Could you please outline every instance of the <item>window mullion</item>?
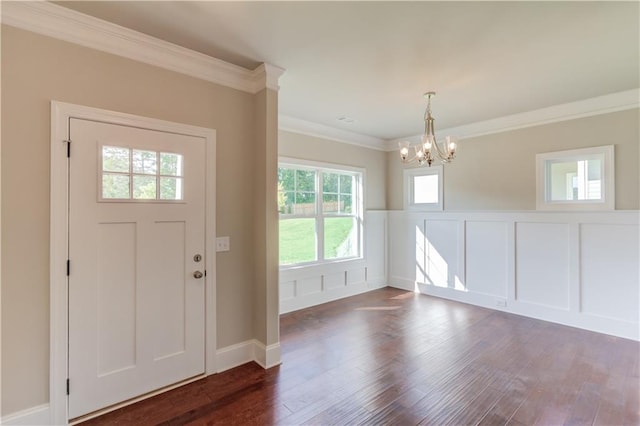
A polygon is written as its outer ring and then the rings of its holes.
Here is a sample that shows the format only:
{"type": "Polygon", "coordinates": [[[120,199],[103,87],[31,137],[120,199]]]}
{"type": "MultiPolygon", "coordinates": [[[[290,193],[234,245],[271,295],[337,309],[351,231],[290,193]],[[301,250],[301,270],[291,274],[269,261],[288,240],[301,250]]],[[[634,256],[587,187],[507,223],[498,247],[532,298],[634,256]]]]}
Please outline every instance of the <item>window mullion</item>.
{"type": "Polygon", "coordinates": [[[156,200],[159,200],[161,196],[160,191],[160,172],[161,174],[160,168],[161,164],[160,163],[161,159],[160,158],[160,152],[156,150],[156,177],[155,175],[156,181],[156,200]]]}
{"type": "Polygon", "coordinates": [[[129,147],[129,199],[133,199],[133,192],[134,188],[133,181],[133,149],[129,147]]]}
{"type": "Polygon", "coordinates": [[[317,240],[317,255],[318,261],[324,261],[324,225],[323,202],[323,186],[322,184],[323,174],[322,170],[318,169],[316,171],[316,218],[317,240]]]}

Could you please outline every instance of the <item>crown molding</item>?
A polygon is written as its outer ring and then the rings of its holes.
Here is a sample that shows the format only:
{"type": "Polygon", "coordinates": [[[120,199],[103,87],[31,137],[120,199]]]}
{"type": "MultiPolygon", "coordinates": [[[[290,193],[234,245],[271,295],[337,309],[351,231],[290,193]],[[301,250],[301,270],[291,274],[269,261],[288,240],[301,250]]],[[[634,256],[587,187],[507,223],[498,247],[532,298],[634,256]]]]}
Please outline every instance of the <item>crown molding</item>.
{"type": "Polygon", "coordinates": [[[386,151],[386,145],[387,141],[383,139],[344,130],[300,119],[293,117],[279,114],[279,130],[287,131],[349,144],[372,149],[386,151]]]}
{"type": "MultiPolygon", "coordinates": [[[[438,134],[454,135],[460,139],[464,139],[515,130],[524,128],[593,116],[631,109],[640,108],[640,89],[632,89],[597,97],[536,110],[502,117],[490,120],[439,130],[438,134]]],[[[421,140],[421,134],[386,141],[386,151],[393,151],[397,149],[397,143],[401,141],[408,141],[416,143],[421,140]]]]}
{"type": "MultiPolygon", "coordinates": [[[[530,127],[632,109],[640,107],[640,89],[633,89],[588,99],[554,106],[523,113],[506,116],[490,120],[438,130],[439,134],[454,135],[460,139],[464,139],[515,130],[530,127]]],[[[398,147],[398,142],[407,141],[418,143],[421,139],[421,134],[386,140],[343,130],[299,119],[294,117],[280,115],[279,129],[378,150],[389,151],[395,151],[398,147]]]]}
{"type": "Polygon", "coordinates": [[[271,89],[277,91],[279,90],[279,77],[286,71],[283,69],[269,64],[263,63],[251,72],[254,85],[254,89],[253,94],[265,88],[271,89]]]}
{"type": "Polygon", "coordinates": [[[1,23],[47,36],[131,59],[253,94],[265,88],[278,90],[278,79],[285,70],[268,64],[263,64],[254,70],[249,70],[212,57],[106,21],[93,17],[44,1],[32,1],[26,2],[10,1],[2,3],[1,23]]]}

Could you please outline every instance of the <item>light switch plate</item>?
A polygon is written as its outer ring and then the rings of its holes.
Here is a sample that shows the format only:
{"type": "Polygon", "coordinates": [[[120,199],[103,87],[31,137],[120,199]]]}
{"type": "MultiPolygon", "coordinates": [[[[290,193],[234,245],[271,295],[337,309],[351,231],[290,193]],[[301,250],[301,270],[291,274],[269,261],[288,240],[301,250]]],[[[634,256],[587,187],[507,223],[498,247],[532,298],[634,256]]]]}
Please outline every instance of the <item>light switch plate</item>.
{"type": "Polygon", "coordinates": [[[216,251],[219,252],[223,252],[230,251],[230,239],[227,235],[223,237],[217,237],[216,240],[216,251]]]}

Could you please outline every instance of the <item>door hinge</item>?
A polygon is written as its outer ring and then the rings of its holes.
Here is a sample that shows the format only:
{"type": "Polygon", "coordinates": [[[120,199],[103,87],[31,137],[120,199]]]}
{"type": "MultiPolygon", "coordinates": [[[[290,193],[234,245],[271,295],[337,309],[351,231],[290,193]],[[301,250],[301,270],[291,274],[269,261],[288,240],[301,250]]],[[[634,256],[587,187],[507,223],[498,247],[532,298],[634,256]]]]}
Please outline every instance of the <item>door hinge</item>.
{"type": "Polygon", "coordinates": [[[69,276],[70,276],[70,260],[68,259],[66,263],[66,275],[69,276]]]}
{"type": "Polygon", "coordinates": [[[66,395],[69,395],[70,393],[70,381],[67,377],[66,382],[66,395]]]}
{"type": "Polygon", "coordinates": [[[67,157],[70,158],[71,141],[70,139],[62,141],[67,144],[67,157]]]}

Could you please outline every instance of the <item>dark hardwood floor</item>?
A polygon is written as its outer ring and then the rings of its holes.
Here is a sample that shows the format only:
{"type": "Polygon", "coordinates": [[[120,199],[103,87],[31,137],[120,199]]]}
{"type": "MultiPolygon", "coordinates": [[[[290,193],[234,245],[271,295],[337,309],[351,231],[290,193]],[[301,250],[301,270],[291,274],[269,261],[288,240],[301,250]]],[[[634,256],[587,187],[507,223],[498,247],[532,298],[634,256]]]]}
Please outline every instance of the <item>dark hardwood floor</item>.
{"type": "Polygon", "coordinates": [[[83,423],[87,425],[272,425],[342,425],[353,424],[376,425],[477,425],[640,425],[639,362],[640,343],[390,288],[375,291],[281,316],[282,365],[265,371],[253,362],[207,378],[83,423]]]}

